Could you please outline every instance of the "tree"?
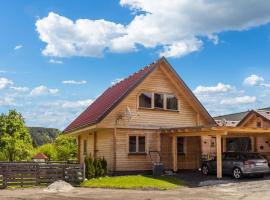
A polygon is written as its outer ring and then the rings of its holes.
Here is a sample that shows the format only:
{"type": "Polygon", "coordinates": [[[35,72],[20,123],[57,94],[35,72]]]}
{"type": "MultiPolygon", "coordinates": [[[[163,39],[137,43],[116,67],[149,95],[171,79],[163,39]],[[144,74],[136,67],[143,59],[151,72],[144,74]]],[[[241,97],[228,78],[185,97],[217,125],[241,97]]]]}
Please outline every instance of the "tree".
{"type": "Polygon", "coordinates": [[[2,153],[2,159],[10,161],[22,160],[26,160],[31,159],[31,155],[33,150],[32,140],[27,128],[26,128],[24,120],[21,114],[19,113],[15,110],[11,110],[5,115],[6,114],[1,114],[0,119],[0,149],[2,153]]]}
{"type": "Polygon", "coordinates": [[[50,160],[56,160],[57,158],[57,154],[56,149],[54,145],[55,144],[47,143],[49,144],[45,144],[37,148],[36,152],[38,153],[42,153],[46,155],[49,159],[50,160]]]}
{"type": "Polygon", "coordinates": [[[67,160],[74,159],[76,158],[77,150],[76,140],[74,138],[63,135],[60,134],[56,139],[55,142],[54,142],[57,153],[57,156],[59,160],[67,160]]]}

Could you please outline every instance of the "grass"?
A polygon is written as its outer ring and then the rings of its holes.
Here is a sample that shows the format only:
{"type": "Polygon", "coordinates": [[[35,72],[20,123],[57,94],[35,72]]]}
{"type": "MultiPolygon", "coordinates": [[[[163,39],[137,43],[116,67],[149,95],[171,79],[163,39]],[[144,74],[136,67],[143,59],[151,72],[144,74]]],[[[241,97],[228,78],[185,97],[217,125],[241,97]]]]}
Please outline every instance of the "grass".
{"type": "Polygon", "coordinates": [[[156,177],[150,176],[135,175],[131,176],[126,176],[106,177],[98,178],[85,181],[80,185],[84,187],[105,188],[112,188],[131,189],[159,189],[164,190],[171,189],[184,185],[184,182],[182,181],[178,178],[170,176],[162,176],[156,177]]]}

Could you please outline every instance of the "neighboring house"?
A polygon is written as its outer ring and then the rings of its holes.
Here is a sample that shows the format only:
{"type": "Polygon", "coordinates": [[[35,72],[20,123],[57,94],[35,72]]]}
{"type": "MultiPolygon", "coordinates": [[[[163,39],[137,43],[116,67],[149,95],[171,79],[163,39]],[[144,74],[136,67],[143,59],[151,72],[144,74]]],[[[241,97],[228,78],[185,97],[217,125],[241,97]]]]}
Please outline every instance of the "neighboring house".
{"type": "Polygon", "coordinates": [[[48,161],[49,158],[44,154],[43,153],[39,153],[35,155],[32,157],[32,158],[34,162],[44,162],[48,161]]]}
{"type": "MultiPolygon", "coordinates": [[[[240,127],[261,128],[265,129],[270,128],[270,107],[256,110],[251,110],[249,111],[214,117],[214,118],[219,126],[240,127]]],[[[230,137],[224,138],[223,151],[241,151],[260,152],[261,154],[270,155],[270,136],[265,135],[263,136],[257,135],[259,136],[254,136],[230,137]]]]}
{"type": "Polygon", "coordinates": [[[164,169],[171,169],[174,171],[185,169],[196,169],[200,167],[201,163],[202,155],[211,154],[213,148],[217,158],[217,176],[222,177],[222,163],[221,157],[222,149],[222,138],[230,137],[239,134],[253,134],[258,132],[270,134],[270,129],[258,129],[218,126],[215,121],[209,114],[192,92],[164,57],[145,67],[132,75],[109,88],[101,95],[80,115],[64,130],[66,134],[77,137],[78,147],[78,159],[82,163],[86,155],[91,155],[95,157],[105,157],[108,163],[108,169],[112,172],[147,171],[152,169],[152,161],[161,161],[164,165],[164,169]]]}

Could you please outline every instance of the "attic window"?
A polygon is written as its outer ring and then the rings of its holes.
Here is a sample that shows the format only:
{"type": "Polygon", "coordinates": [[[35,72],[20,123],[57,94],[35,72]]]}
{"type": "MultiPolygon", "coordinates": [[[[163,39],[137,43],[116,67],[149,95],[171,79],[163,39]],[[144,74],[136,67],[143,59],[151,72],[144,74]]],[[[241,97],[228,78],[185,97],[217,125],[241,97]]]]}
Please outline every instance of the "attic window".
{"type": "Polygon", "coordinates": [[[261,121],[257,121],[257,128],[261,128],[262,126],[262,125],[261,121]]]}
{"type": "Polygon", "coordinates": [[[157,108],[162,108],[163,110],[164,106],[164,95],[162,94],[155,93],[154,96],[154,107],[157,108]]]}
{"type": "Polygon", "coordinates": [[[175,95],[167,94],[166,97],[167,103],[166,108],[170,110],[178,110],[178,101],[175,95]]]}
{"type": "Polygon", "coordinates": [[[139,107],[146,108],[151,108],[152,106],[151,107],[152,97],[152,93],[146,92],[142,93],[141,93],[139,97],[139,107]]]}

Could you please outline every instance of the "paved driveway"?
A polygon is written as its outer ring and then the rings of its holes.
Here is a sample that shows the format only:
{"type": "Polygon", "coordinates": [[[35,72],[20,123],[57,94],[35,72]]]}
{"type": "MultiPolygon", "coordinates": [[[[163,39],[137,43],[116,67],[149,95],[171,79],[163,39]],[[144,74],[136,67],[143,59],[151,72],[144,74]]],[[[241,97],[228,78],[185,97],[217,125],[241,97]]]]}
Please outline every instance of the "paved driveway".
{"type": "Polygon", "coordinates": [[[270,199],[270,180],[255,180],[251,181],[246,181],[235,183],[222,184],[213,186],[193,187],[182,187],[174,190],[162,191],[156,191],[150,190],[146,191],[138,190],[126,190],[104,189],[76,188],[70,192],[60,193],[50,193],[46,192],[42,189],[34,189],[12,190],[0,190],[0,199],[3,200],[84,200],[88,199],[95,200],[106,200],[108,199],[113,200],[124,199],[133,200],[137,199],[144,200],[174,200],[179,199],[196,200],[200,199],[201,200],[211,199],[230,200],[234,199],[249,200],[259,199],[261,200],[266,199],[270,199]]]}
{"type": "Polygon", "coordinates": [[[246,177],[242,179],[238,180],[233,179],[231,176],[225,176],[221,179],[217,179],[216,176],[217,175],[208,175],[206,176],[204,175],[200,172],[196,171],[192,172],[193,171],[188,171],[186,172],[177,174],[176,176],[185,181],[188,186],[193,187],[208,186],[221,184],[236,183],[245,182],[249,182],[265,180],[270,180],[270,175],[266,175],[262,178],[263,177],[258,178],[254,177],[246,177]]]}

